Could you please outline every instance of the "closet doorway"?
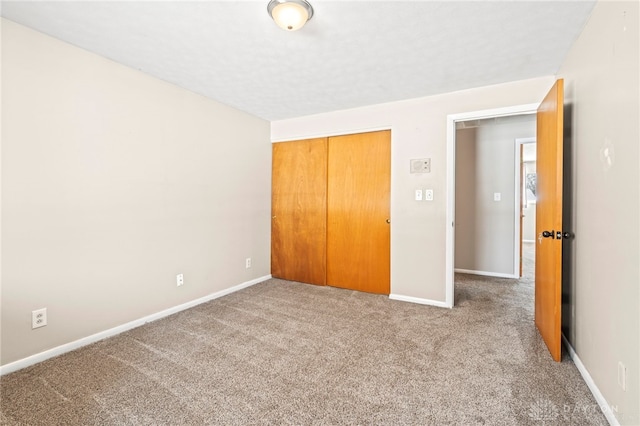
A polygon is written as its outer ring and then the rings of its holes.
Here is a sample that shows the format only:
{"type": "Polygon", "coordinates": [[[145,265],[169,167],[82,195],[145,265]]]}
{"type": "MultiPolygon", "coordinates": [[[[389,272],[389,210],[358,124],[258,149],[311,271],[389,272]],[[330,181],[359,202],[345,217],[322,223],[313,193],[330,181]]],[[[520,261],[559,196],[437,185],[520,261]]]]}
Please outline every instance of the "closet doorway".
{"type": "Polygon", "coordinates": [[[373,132],[277,143],[273,143],[272,196],[272,277],[381,294],[390,294],[390,131],[373,132]]]}

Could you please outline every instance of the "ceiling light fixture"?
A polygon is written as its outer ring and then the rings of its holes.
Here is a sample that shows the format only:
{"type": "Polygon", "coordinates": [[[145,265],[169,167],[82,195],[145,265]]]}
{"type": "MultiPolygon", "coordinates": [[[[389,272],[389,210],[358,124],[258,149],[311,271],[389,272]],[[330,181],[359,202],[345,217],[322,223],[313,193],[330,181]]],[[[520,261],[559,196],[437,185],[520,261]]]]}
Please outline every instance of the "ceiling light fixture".
{"type": "Polygon", "coordinates": [[[313,15],[313,9],[310,3],[305,0],[270,0],[267,7],[269,14],[280,28],[289,31],[294,31],[302,28],[305,24],[313,15]]]}

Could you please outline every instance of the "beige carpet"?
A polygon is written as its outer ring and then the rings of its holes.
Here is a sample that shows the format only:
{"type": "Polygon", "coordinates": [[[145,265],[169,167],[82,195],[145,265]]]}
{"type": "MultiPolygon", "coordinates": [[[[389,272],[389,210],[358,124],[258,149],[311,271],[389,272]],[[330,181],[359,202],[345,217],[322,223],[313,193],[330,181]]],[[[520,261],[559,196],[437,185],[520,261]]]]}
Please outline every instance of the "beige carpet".
{"type": "Polygon", "coordinates": [[[519,281],[459,275],[456,284],[456,307],[451,310],[394,301],[382,296],[276,280],[266,282],[1,378],[1,423],[9,425],[173,425],[316,424],[440,425],[444,424],[543,425],[560,424],[603,425],[607,422],[571,360],[566,357],[561,363],[553,362],[533,326],[533,289],[530,277],[519,281]]]}

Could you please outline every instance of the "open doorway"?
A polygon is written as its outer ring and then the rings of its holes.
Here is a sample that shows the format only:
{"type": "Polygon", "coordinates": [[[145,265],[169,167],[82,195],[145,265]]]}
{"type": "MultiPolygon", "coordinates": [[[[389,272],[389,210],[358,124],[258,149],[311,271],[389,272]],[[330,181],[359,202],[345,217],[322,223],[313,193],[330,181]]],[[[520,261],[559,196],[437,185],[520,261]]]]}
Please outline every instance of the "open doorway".
{"type": "Polygon", "coordinates": [[[519,140],[535,140],[536,118],[532,113],[499,117],[456,122],[455,155],[455,235],[454,272],[503,278],[520,278],[520,254],[522,233],[521,180],[522,167],[520,159],[522,152],[519,140]]]}
{"type": "Polygon", "coordinates": [[[448,116],[447,181],[446,289],[446,305],[452,308],[454,304],[454,271],[508,278],[520,278],[522,230],[520,226],[521,214],[521,201],[520,144],[514,143],[516,139],[531,138],[535,133],[535,113],[538,105],[532,104],[505,108],[450,115],[448,116]],[[499,139],[496,135],[506,128],[503,124],[530,120],[534,134],[513,134],[507,138],[509,142],[502,153],[498,153],[492,143],[499,139]],[[482,133],[480,140],[464,135],[466,141],[475,140],[471,145],[458,152],[458,143],[464,143],[463,138],[458,141],[458,130],[477,129],[466,133],[482,133]],[[508,171],[507,175],[498,174],[498,162],[509,164],[499,167],[508,171]],[[465,186],[461,190],[456,181],[465,186]],[[503,127],[490,129],[491,125],[503,127]],[[492,255],[500,257],[497,261],[492,255]],[[462,161],[456,161],[459,155],[462,161]],[[463,214],[457,215],[458,209],[463,214]]]}

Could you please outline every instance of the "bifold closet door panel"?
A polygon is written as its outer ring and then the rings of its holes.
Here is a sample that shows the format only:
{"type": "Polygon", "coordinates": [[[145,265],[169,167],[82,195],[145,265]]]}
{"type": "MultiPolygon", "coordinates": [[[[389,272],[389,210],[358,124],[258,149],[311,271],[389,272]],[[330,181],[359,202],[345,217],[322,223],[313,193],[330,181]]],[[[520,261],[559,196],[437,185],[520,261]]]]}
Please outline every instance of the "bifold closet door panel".
{"type": "Polygon", "coordinates": [[[320,285],[326,285],[326,224],[327,212],[326,208],[327,192],[327,138],[278,143],[273,144],[272,169],[272,239],[271,272],[273,277],[320,285]]]}
{"type": "Polygon", "coordinates": [[[327,236],[327,285],[374,293],[390,294],[390,159],[391,135],[390,131],[375,132],[334,137],[328,139],[327,236]]]}

